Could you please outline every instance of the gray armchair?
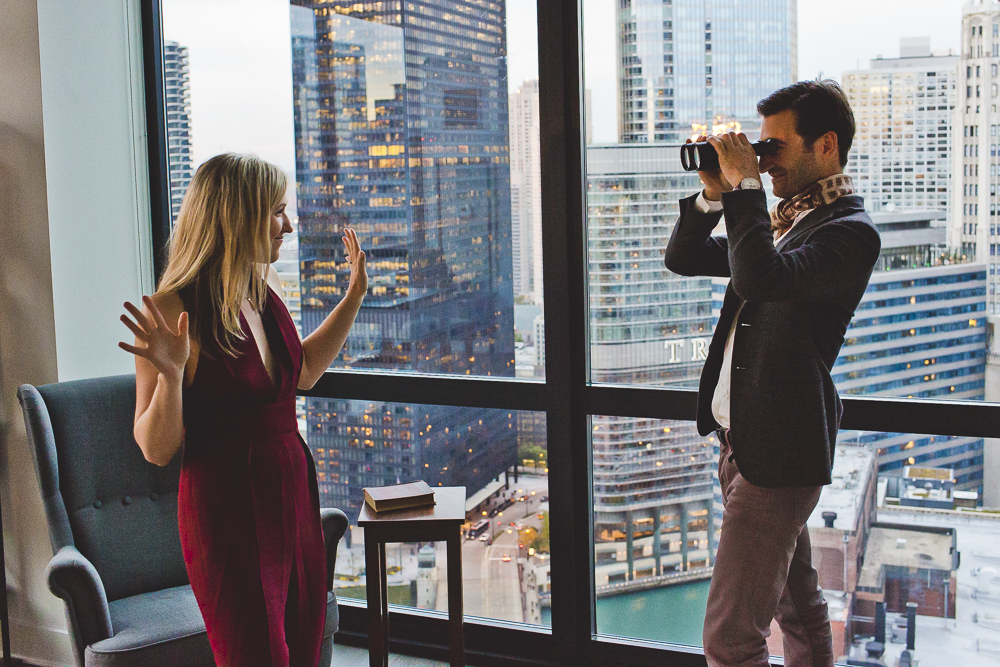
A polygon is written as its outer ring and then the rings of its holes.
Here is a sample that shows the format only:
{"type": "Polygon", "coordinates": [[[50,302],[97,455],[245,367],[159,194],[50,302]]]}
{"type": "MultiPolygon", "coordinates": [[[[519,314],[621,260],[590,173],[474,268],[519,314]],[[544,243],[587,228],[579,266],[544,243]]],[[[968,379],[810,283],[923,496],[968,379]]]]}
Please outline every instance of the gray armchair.
{"type": "MultiPolygon", "coordinates": [[[[49,590],[65,601],[76,663],[79,667],[160,666],[208,666],[215,665],[200,612],[189,585],[180,545],[177,518],[177,498],[181,458],[162,468],[146,462],[132,434],[135,399],[135,377],[128,375],[37,386],[25,384],[18,391],[43,498],[54,556],[48,565],[49,590]]],[[[347,517],[338,509],[324,509],[321,514],[329,571],[327,589],[331,590],[338,542],[348,526],[347,517]]],[[[335,595],[329,593],[320,665],[330,666],[339,617],[335,595]]]]}

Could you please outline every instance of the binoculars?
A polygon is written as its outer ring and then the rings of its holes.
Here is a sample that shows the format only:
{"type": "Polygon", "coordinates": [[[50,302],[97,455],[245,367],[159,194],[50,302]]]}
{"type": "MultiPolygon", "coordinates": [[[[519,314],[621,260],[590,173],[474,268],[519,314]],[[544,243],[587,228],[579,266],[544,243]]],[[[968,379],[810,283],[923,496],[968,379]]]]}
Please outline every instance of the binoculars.
{"type": "MultiPolygon", "coordinates": [[[[712,145],[706,141],[683,144],[681,148],[681,161],[683,169],[687,171],[706,171],[718,169],[719,165],[718,154],[712,145]]],[[[777,150],[778,145],[775,139],[755,142],[751,144],[757,156],[762,156],[772,153],[777,150]]]]}

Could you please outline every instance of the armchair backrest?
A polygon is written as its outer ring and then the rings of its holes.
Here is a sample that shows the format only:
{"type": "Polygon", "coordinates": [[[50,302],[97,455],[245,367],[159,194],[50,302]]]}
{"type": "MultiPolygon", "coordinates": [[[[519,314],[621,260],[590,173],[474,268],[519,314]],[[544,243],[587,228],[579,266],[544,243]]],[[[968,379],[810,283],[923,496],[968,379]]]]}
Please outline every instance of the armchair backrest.
{"type": "Polygon", "coordinates": [[[18,390],[41,488],[54,553],[64,546],[73,544],[95,567],[103,581],[108,601],[188,583],[178,532],[177,501],[181,456],[162,468],[146,461],[132,434],[136,394],[134,374],[37,386],[23,385],[18,390]]]}

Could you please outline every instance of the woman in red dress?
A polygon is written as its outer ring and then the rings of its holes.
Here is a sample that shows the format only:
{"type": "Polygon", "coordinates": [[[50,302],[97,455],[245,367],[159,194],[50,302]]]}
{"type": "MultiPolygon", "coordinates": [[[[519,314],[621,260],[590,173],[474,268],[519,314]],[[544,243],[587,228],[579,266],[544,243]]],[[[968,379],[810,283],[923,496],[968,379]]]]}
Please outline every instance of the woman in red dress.
{"type": "Polygon", "coordinates": [[[296,389],[311,389],[341,350],[367,290],[366,260],[353,230],[345,229],[343,240],[352,274],[344,298],[314,332],[302,341],[281,298],[282,287],[272,263],[277,259],[283,235],[292,231],[286,211],[287,178],[278,168],[254,156],[225,154],[210,159],[199,167],[185,196],[170,243],[169,261],[155,295],[143,298],[142,310],[127,302],[121,319],[135,335],[135,345],[119,344],[136,357],[137,397],[134,433],[147,461],[166,466],[180,449],[184,452],[177,509],[182,547],[190,580],[219,667],[316,667],[326,613],[325,560],[315,469],[311,454],[298,433],[295,411],[296,389]]]}

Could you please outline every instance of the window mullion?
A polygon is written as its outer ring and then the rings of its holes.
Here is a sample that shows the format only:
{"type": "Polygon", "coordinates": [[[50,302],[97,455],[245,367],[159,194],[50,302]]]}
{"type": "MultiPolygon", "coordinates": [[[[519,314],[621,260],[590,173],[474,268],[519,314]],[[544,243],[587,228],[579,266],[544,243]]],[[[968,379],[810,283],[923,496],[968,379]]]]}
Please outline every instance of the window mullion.
{"type": "Polygon", "coordinates": [[[551,388],[547,418],[552,558],[552,627],[554,643],[568,657],[585,655],[594,631],[593,538],[590,452],[584,392],[589,373],[584,228],[585,206],[583,144],[581,129],[582,71],[580,8],[576,1],[537,3],[539,80],[541,132],[540,137],[543,277],[544,292],[546,383],[551,388]]]}

